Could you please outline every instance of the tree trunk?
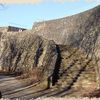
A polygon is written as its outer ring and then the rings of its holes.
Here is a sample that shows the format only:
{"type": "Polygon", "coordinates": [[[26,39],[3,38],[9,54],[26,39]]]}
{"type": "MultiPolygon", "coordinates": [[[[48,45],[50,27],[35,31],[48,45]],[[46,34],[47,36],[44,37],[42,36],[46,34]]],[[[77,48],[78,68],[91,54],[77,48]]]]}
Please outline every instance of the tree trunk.
{"type": "Polygon", "coordinates": [[[96,88],[100,89],[100,72],[99,61],[96,61],[95,72],[96,70],[96,79],[98,87],[96,88]]]}

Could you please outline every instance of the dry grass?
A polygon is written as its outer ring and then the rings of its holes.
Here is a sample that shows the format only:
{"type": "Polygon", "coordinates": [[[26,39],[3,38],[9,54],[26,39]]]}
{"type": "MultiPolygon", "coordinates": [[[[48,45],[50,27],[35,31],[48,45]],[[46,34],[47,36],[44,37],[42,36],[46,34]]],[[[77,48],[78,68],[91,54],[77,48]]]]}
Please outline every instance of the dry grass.
{"type": "MultiPolygon", "coordinates": [[[[79,97],[81,98],[70,97],[60,98],[51,97],[49,98],[38,98],[34,100],[99,100],[100,100],[100,98],[89,98],[87,97],[83,98],[79,97]]],[[[35,99],[31,99],[33,100],[35,99]]]]}
{"type": "MultiPolygon", "coordinates": [[[[60,98],[52,97],[48,98],[40,97],[42,98],[33,99],[33,98],[29,100],[100,100],[100,98],[89,98],[87,97],[83,98],[79,97],[81,98],[69,97],[60,98]]],[[[3,99],[0,99],[1,100],[11,100],[7,98],[5,99],[1,98],[3,99]]],[[[20,99],[13,99],[16,100],[22,100],[20,99]]],[[[25,100],[25,99],[24,98],[24,100],[25,100]]]]}
{"type": "Polygon", "coordinates": [[[41,75],[39,74],[41,74],[39,70],[36,68],[32,69],[34,70],[28,70],[30,69],[25,70],[22,75],[18,77],[18,79],[22,79],[31,78],[34,80],[40,80],[41,79],[41,75]]]}

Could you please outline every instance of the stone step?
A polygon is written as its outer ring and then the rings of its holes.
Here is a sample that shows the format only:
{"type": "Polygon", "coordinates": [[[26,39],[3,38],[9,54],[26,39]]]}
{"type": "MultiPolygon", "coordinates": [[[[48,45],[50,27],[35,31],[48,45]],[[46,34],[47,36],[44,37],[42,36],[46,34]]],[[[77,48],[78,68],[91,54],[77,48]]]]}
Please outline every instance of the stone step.
{"type": "Polygon", "coordinates": [[[83,67],[87,65],[88,67],[88,63],[89,61],[87,58],[85,61],[84,59],[84,63],[82,66],[81,64],[78,60],[77,64],[76,62],[75,65],[71,67],[66,71],[62,74],[62,79],[59,79],[58,83],[61,84],[62,84],[62,86],[70,87],[71,86],[75,83],[76,83],[77,79],[84,74],[83,72],[85,71],[83,69],[86,67],[83,67]],[[63,81],[63,85],[62,83],[63,81]]]}

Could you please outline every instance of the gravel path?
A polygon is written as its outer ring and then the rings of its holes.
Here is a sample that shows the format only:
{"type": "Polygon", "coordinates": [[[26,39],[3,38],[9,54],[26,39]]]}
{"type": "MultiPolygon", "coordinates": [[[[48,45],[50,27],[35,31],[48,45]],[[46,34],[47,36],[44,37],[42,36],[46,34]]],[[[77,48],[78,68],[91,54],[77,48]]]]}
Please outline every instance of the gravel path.
{"type": "MultiPolygon", "coordinates": [[[[75,98],[69,97],[57,98],[51,97],[53,96],[57,96],[59,97],[62,93],[63,92],[59,91],[55,88],[56,89],[52,88],[47,90],[48,89],[40,89],[38,82],[33,82],[33,83],[28,81],[27,79],[21,80],[16,79],[16,77],[1,75],[0,76],[0,91],[2,92],[3,98],[10,98],[10,99],[11,100],[100,100],[100,98],[96,99],[98,98],[91,98],[93,99],[85,98],[75,98]],[[16,98],[21,98],[19,99],[16,98]],[[47,97],[49,98],[46,98],[47,97]]],[[[66,94],[73,92],[71,91],[64,91],[64,93],[68,93],[66,94]]],[[[10,100],[8,99],[4,99],[7,100],[10,100]]],[[[5,100],[3,99],[1,99],[1,100],[5,100]]]]}
{"type": "Polygon", "coordinates": [[[33,85],[31,81],[29,83],[28,79],[20,80],[16,79],[16,77],[1,75],[0,76],[0,91],[2,92],[3,98],[8,98],[12,99],[19,98],[20,96],[20,98],[25,96],[26,95],[31,94],[36,91],[35,85],[36,87],[37,83],[37,81],[36,83],[35,81],[33,85]]]}

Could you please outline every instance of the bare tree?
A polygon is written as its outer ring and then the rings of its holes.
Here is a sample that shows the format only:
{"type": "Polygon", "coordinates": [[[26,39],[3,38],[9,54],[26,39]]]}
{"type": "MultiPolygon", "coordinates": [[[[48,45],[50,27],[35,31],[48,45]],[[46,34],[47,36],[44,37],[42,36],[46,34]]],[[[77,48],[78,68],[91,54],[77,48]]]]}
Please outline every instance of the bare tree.
{"type": "Polygon", "coordinates": [[[6,4],[0,3],[0,10],[5,10],[6,8],[6,4]]]}
{"type": "Polygon", "coordinates": [[[0,5],[0,9],[4,8],[4,6],[1,2],[0,5]]]}
{"type": "Polygon", "coordinates": [[[89,35],[86,37],[87,42],[85,44],[85,48],[86,46],[85,50],[86,48],[87,58],[93,59],[91,60],[93,60],[95,64],[94,68],[95,66],[96,79],[98,87],[96,88],[100,89],[100,65],[99,67],[100,63],[99,65],[100,59],[97,55],[96,53],[98,50],[99,49],[97,45],[97,41],[99,36],[99,32],[97,28],[96,28],[92,30],[91,34],[87,34],[89,35]],[[87,44],[88,44],[88,45],[87,46],[87,44]]]}

